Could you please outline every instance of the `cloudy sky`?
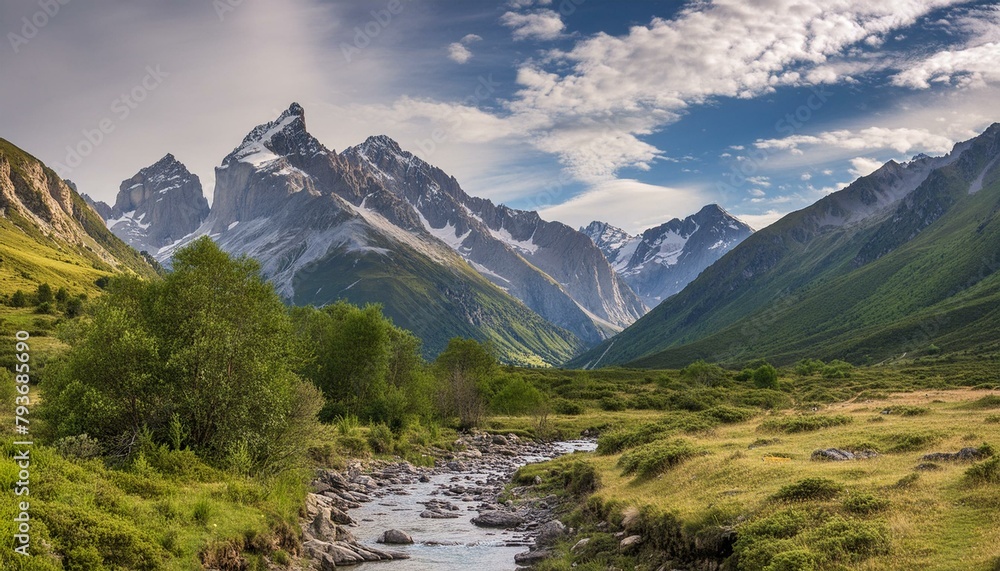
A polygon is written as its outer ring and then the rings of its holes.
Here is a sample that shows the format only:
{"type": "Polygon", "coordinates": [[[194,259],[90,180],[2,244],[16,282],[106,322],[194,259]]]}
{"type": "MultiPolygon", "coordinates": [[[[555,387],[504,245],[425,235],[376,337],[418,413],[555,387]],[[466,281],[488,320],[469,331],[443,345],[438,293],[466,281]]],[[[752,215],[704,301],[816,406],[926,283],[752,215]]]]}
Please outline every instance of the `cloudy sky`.
{"type": "Polygon", "coordinates": [[[24,0],[0,3],[0,134],[75,180],[81,191],[112,203],[120,182],[170,152],[200,176],[211,201],[214,169],[253,126],[273,119],[294,100],[305,106],[309,130],[335,151],[385,133],[419,156],[455,175],[468,192],[577,226],[598,218],[635,232],[714,201],[758,228],[839,188],[890,159],[907,160],[918,153],[941,154],[1000,119],[1000,11],[996,3],[949,0],[704,0],[688,2],[597,0],[235,0],[115,1],[24,0]]]}

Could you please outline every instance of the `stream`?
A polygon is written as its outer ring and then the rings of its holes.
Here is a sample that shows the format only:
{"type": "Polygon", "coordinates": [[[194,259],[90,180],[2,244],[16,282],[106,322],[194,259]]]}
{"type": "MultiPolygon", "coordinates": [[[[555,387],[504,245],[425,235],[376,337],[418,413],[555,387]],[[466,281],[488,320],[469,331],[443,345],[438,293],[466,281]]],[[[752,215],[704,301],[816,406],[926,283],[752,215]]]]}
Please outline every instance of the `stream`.
{"type": "Polygon", "coordinates": [[[375,542],[386,529],[399,529],[413,537],[414,545],[393,545],[392,550],[408,554],[410,559],[387,562],[366,563],[356,567],[362,571],[448,571],[452,570],[505,571],[515,569],[514,555],[527,550],[533,539],[532,532],[482,528],[471,523],[481,502],[468,495],[464,497],[448,492],[462,486],[481,490],[508,481],[516,467],[548,460],[557,456],[578,451],[585,452],[594,451],[596,443],[587,439],[555,443],[542,451],[537,450],[513,457],[492,457],[484,455],[482,461],[468,462],[468,470],[443,472],[429,471],[424,482],[415,481],[390,488],[388,493],[349,512],[359,525],[350,529],[361,544],[383,547],[375,542]],[[444,499],[458,507],[457,518],[445,519],[430,519],[419,516],[426,509],[425,502],[444,499]]]}

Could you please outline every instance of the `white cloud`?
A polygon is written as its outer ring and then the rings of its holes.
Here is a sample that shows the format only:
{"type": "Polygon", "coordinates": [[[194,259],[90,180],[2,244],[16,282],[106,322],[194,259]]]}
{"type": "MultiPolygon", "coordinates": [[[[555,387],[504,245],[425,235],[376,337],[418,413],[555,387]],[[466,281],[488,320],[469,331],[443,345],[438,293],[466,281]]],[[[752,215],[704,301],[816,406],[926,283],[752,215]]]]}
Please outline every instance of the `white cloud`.
{"type": "Polygon", "coordinates": [[[812,178],[812,174],[807,172],[801,174],[800,179],[803,181],[808,181],[812,178]]]}
{"type": "Polygon", "coordinates": [[[749,194],[754,197],[762,197],[766,194],[763,190],[755,188],[748,191],[749,194]]]}
{"type": "Polygon", "coordinates": [[[658,151],[640,139],[681,117],[688,108],[722,97],[751,98],[772,92],[779,86],[844,80],[845,70],[856,74],[874,66],[854,53],[859,42],[908,27],[930,11],[962,0],[904,0],[888,3],[853,0],[820,3],[804,0],[774,0],[752,4],[739,0],[716,0],[690,3],[673,19],[654,18],[649,24],[633,26],[626,35],[616,36],[600,33],[578,42],[568,51],[551,50],[544,59],[523,64],[516,78],[522,89],[507,108],[534,135],[537,147],[558,155],[563,163],[582,178],[612,175],[622,168],[644,168],[659,157],[658,151]],[[613,116],[618,122],[601,130],[603,140],[614,144],[581,153],[578,136],[568,136],[562,131],[579,131],[581,122],[604,123],[613,116]]]}
{"type": "Polygon", "coordinates": [[[752,228],[756,230],[760,230],[772,224],[787,214],[787,212],[782,212],[772,209],[763,213],[755,214],[734,214],[734,216],[746,223],[752,228]]]}
{"type": "Polygon", "coordinates": [[[553,0],[511,0],[507,3],[509,7],[515,9],[520,9],[529,7],[536,4],[541,5],[551,5],[553,0]]]}
{"type": "Polygon", "coordinates": [[[928,89],[934,84],[955,85],[959,87],[981,87],[992,82],[1000,81],[1000,43],[989,42],[984,44],[954,51],[944,50],[922,60],[892,77],[893,84],[918,89],[928,89]]]}
{"type": "Polygon", "coordinates": [[[883,162],[874,159],[863,157],[858,157],[850,160],[852,167],[849,171],[854,177],[861,177],[870,174],[882,166],[883,162]]]}
{"type": "Polygon", "coordinates": [[[673,218],[687,216],[704,206],[704,199],[697,190],[673,188],[648,184],[630,179],[618,179],[595,185],[589,190],[561,204],[542,208],[539,212],[542,217],[549,220],[558,220],[575,227],[585,225],[597,217],[634,234],[673,218]]]}
{"type": "Polygon", "coordinates": [[[503,25],[512,28],[512,34],[515,40],[535,39],[542,40],[552,40],[558,38],[566,27],[559,13],[548,9],[526,14],[512,12],[508,12],[503,15],[500,20],[503,25]]]}
{"type": "Polygon", "coordinates": [[[760,149],[795,151],[801,147],[812,146],[837,147],[854,151],[882,150],[890,149],[898,153],[905,154],[915,151],[931,153],[946,153],[951,149],[955,141],[946,136],[931,132],[928,129],[870,127],[859,130],[850,130],[846,129],[822,132],[816,135],[793,135],[778,139],[762,139],[755,142],[755,146],[760,149]]]}
{"type": "Polygon", "coordinates": [[[747,178],[747,182],[753,185],[765,187],[770,187],[771,183],[769,178],[765,176],[756,176],[747,178]]]}
{"type": "Polygon", "coordinates": [[[473,56],[472,52],[465,46],[462,43],[456,42],[448,45],[448,57],[452,60],[460,64],[467,63],[473,56]]]}
{"type": "Polygon", "coordinates": [[[471,44],[482,40],[481,36],[471,33],[466,35],[457,42],[449,43],[448,50],[448,57],[452,60],[460,64],[466,63],[473,57],[473,53],[467,46],[471,44]]]}

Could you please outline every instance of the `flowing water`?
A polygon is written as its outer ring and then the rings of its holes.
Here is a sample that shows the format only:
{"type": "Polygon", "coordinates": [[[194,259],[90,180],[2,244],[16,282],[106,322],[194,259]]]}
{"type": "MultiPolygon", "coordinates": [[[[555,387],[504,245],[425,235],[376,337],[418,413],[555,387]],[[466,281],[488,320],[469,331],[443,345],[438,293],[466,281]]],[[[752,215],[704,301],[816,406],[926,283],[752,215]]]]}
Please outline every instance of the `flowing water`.
{"type": "MultiPolygon", "coordinates": [[[[444,485],[455,483],[484,484],[487,478],[506,475],[498,472],[476,470],[470,472],[431,475],[429,482],[401,486],[407,495],[394,494],[379,498],[349,512],[361,526],[350,529],[361,543],[407,553],[411,559],[364,564],[356,568],[360,571],[507,571],[515,569],[514,555],[527,550],[530,540],[522,533],[502,530],[479,528],[470,522],[477,514],[478,502],[464,502],[454,498],[447,498],[461,508],[460,517],[455,519],[426,519],[418,516],[426,508],[420,502],[443,498],[435,493],[444,485]],[[375,543],[377,539],[386,529],[399,529],[411,535],[416,544],[399,546],[382,546],[375,543]]],[[[556,443],[555,448],[557,454],[594,450],[595,442],[580,440],[556,443]]],[[[515,459],[518,465],[544,461],[552,457],[523,456],[515,459]]]]}

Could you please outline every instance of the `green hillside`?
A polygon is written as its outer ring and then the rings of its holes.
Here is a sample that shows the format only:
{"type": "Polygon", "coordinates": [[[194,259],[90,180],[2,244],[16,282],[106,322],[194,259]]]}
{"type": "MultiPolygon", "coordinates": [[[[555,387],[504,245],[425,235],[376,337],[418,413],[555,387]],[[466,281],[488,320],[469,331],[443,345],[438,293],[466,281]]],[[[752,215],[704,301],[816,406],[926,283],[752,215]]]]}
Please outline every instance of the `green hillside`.
{"type": "Polygon", "coordinates": [[[736,366],[761,356],[781,364],[808,357],[845,359],[855,363],[875,363],[907,353],[963,350],[995,342],[1000,325],[996,311],[1000,280],[995,274],[1000,246],[1000,170],[996,166],[998,127],[976,139],[959,160],[931,172],[925,181],[889,213],[839,227],[822,226],[822,221],[848,200],[863,201],[887,178],[882,172],[861,179],[845,189],[758,232],[712,266],[681,293],[671,298],[617,337],[571,362],[578,366],[629,363],[645,367],[680,366],[700,358],[736,366]],[[973,181],[986,170],[981,191],[968,194],[973,181]]]}
{"type": "Polygon", "coordinates": [[[474,271],[459,259],[451,266],[435,263],[422,254],[400,244],[385,244],[397,249],[406,248],[405,255],[387,255],[339,251],[300,270],[294,279],[295,305],[324,304],[343,298],[354,304],[382,303],[385,314],[397,325],[413,332],[422,339],[425,356],[433,359],[453,336],[491,342],[501,359],[512,364],[540,366],[562,363],[581,351],[585,345],[571,333],[548,322],[474,271]]]}
{"type": "Polygon", "coordinates": [[[38,160],[4,139],[0,139],[0,164],[9,165],[9,172],[0,171],[0,183],[5,191],[0,197],[3,214],[0,218],[0,295],[9,296],[17,290],[32,291],[40,284],[47,283],[55,289],[63,287],[73,293],[95,293],[98,289],[94,282],[101,277],[124,271],[147,277],[155,275],[153,268],[144,258],[111,233],[97,215],[76,192],[68,188],[55,172],[41,164],[38,160]],[[69,212],[56,209],[45,202],[43,194],[52,190],[69,193],[69,212]],[[29,211],[60,230],[46,229],[30,218],[29,211]]]}

